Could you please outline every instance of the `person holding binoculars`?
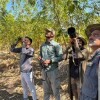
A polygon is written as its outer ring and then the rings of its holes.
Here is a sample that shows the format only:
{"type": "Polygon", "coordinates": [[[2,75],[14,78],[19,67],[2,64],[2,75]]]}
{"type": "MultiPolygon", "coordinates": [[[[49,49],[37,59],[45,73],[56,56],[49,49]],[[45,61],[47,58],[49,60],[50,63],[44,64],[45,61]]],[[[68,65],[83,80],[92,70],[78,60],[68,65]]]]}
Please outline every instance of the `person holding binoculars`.
{"type": "Polygon", "coordinates": [[[33,81],[32,71],[32,67],[31,62],[32,64],[32,59],[34,51],[35,50],[31,47],[32,41],[33,40],[29,37],[25,37],[25,38],[18,37],[18,38],[15,44],[11,45],[11,52],[18,53],[20,53],[20,64],[21,78],[21,82],[23,89],[23,100],[27,100],[28,98],[28,87],[29,89],[32,94],[32,96],[33,100],[36,100],[37,96],[36,98],[36,92],[35,87],[33,81]],[[17,48],[15,47],[19,44],[17,43],[21,43],[23,45],[21,47],[17,48]]]}
{"type": "Polygon", "coordinates": [[[69,36],[69,43],[68,48],[67,46],[65,53],[63,54],[66,54],[66,58],[64,59],[67,59],[69,62],[68,66],[69,70],[69,84],[68,82],[69,91],[70,99],[73,100],[73,96],[75,96],[75,100],[78,100],[79,96],[79,93],[81,85],[83,80],[82,81],[83,74],[85,70],[86,62],[87,57],[88,57],[87,53],[87,49],[84,47],[86,44],[86,40],[84,38],[80,37],[78,37],[76,31],[74,27],[69,27],[67,31],[69,36]]]}

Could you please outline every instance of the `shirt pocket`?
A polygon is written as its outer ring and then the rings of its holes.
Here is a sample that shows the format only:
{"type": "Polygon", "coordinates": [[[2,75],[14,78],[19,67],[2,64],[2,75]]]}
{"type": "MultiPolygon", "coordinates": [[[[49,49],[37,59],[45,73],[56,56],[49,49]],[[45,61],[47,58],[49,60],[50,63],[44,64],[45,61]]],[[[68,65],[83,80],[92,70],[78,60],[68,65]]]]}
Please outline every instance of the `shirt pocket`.
{"type": "Polygon", "coordinates": [[[85,75],[88,77],[90,75],[93,65],[93,63],[91,62],[89,62],[86,68],[85,75]]]}
{"type": "Polygon", "coordinates": [[[55,49],[53,45],[49,45],[48,47],[47,45],[47,51],[48,55],[53,56],[55,55],[55,49]]]}

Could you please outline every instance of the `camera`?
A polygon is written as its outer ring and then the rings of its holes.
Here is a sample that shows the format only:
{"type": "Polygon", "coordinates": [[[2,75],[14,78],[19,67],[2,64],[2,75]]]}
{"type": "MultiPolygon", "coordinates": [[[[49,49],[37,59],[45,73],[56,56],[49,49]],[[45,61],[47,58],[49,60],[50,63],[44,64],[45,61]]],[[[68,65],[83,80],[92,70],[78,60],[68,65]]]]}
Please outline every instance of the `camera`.
{"type": "Polygon", "coordinates": [[[40,62],[41,68],[45,70],[46,71],[50,69],[51,67],[47,64],[43,64],[44,60],[42,59],[40,59],[40,62]]]}
{"type": "Polygon", "coordinates": [[[69,38],[76,38],[76,31],[74,27],[69,27],[67,31],[69,36],[71,37],[69,38]]]}
{"type": "Polygon", "coordinates": [[[43,65],[44,60],[42,59],[40,59],[40,63],[42,68],[45,69],[46,69],[47,66],[44,64],[43,65]]]}

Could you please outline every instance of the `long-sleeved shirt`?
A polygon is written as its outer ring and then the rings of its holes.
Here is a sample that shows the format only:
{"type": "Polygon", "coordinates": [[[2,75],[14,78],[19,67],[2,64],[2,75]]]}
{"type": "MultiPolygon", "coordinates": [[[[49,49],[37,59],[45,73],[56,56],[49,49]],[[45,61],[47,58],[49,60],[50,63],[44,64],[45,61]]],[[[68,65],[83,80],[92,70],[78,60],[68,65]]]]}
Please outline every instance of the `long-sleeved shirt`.
{"type": "Polygon", "coordinates": [[[41,45],[40,50],[40,57],[44,60],[50,60],[51,62],[52,63],[48,64],[47,68],[48,70],[46,71],[50,71],[53,70],[58,67],[58,61],[59,63],[62,59],[63,52],[62,51],[62,47],[58,44],[60,43],[58,43],[53,40],[49,41],[51,42],[46,42],[41,45]]]}
{"type": "MultiPolygon", "coordinates": [[[[86,68],[86,61],[88,57],[87,57],[87,50],[84,48],[82,50],[77,51],[77,53],[76,52],[73,52],[73,50],[70,51],[69,53],[69,67],[70,67],[70,73],[71,73],[71,77],[73,77],[73,78],[79,78],[80,77],[80,74],[84,73],[85,72],[85,68],[86,68]],[[81,73],[80,71],[82,71],[81,73]],[[78,54],[78,55],[77,54],[78,54]],[[82,69],[81,69],[82,68],[82,69]]],[[[83,77],[81,76],[81,78],[83,77]]]]}
{"type": "Polygon", "coordinates": [[[98,90],[98,86],[100,83],[98,85],[98,76],[99,78],[98,74],[99,76],[98,72],[99,74],[98,69],[100,68],[99,63],[100,65],[100,47],[99,50],[98,48],[90,58],[88,61],[88,62],[85,73],[84,78],[82,89],[83,90],[81,90],[83,94],[90,97],[95,98],[97,97],[97,93],[99,89],[98,90]]]}
{"type": "Polygon", "coordinates": [[[18,53],[20,53],[20,71],[23,72],[30,72],[32,68],[31,62],[32,64],[32,59],[34,51],[34,49],[30,47],[31,48],[26,48],[23,46],[19,48],[16,48],[16,45],[12,45],[11,48],[11,52],[18,53]]]}

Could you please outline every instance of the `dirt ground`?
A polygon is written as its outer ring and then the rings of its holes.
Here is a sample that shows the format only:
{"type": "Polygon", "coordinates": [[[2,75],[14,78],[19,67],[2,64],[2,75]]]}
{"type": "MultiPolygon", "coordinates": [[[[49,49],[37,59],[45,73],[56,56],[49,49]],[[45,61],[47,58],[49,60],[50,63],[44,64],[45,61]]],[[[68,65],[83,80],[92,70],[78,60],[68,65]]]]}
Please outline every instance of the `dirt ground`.
{"type": "MultiPolygon", "coordinates": [[[[19,59],[18,55],[16,56],[15,54],[9,53],[5,53],[1,52],[0,55],[0,100],[22,100],[22,90],[20,76],[20,72],[18,63],[19,59]]],[[[67,86],[68,86],[67,83],[68,85],[67,79],[68,81],[67,66],[66,68],[67,64],[67,62],[66,61],[62,61],[59,65],[60,75],[61,81],[61,85],[60,90],[61,100],[70,100],[69,98],[67,86]]],[[[33,76],[36,89],[37,96],[38,100],[43,100],[43,91],[41,77],[41,70],[37,59],[37,55],[36,53],[33,61],[33,70],[34,74],[33,76]]],[[[50,100],[54,100],[54,98],[55,97],[51,96],[50,100]]],[[[31,95],[29,92],[29,100],[31,100],[31,95]]]]}

